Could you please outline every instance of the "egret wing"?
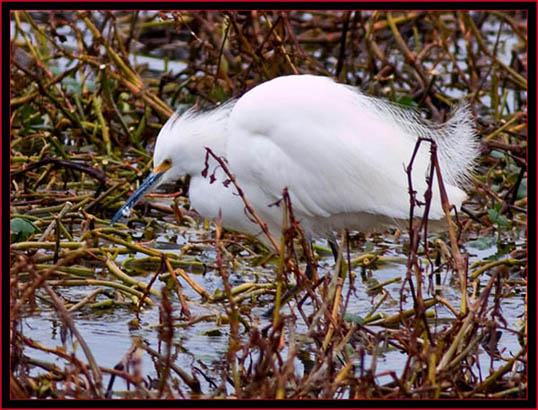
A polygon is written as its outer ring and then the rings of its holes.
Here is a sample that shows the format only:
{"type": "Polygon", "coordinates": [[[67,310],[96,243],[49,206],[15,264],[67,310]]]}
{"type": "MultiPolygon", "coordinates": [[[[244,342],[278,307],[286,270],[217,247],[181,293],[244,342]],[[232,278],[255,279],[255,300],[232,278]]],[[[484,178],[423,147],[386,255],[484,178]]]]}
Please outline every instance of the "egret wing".
{"type": "MultiPolygon", "coordinates": [[[[284,187],[288,188],[294,209],[308,216],[325,217],[340,213],[364,212],[398,218],[407,218],[409,214],[408,182],[405,167],[409,164],[418,135],[414,135],[395,114],[348,87],[337,84],[326,78],[308,76],[307,81],[285,81],[294,77],[280,77],[284,81],[264,83],[273,87],[259,86],[245,95],[237,102],[230,119],[230,135],[226,151],[232,169],[242,184],[258,186],[272,201],[280,198],[284,187]]],[[[429,164],[429,148],[426,143],[420,150],[413,166],[413,188],[423,193],[426,186],[425,179],[429,164]]],[[[449,184],[449,195],[460,201],[465,197],[463,191],[449,184]]],[[[441,209],[438,200],[432,204],[431,217],[441,218],[441,209]]]]}

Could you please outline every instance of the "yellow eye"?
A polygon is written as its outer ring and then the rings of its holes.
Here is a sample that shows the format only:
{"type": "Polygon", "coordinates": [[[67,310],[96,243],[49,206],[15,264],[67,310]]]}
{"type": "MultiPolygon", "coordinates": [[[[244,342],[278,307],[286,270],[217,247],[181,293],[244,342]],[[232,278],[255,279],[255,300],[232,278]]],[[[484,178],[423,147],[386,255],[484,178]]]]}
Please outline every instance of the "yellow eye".
{"type": "Polygon", "coordinates": [[[160,164],[154,168],[153,172],[155,173],[159,173],[164,172],[171,168],[172,162],[170,159],[166,159],[160,164]]]}

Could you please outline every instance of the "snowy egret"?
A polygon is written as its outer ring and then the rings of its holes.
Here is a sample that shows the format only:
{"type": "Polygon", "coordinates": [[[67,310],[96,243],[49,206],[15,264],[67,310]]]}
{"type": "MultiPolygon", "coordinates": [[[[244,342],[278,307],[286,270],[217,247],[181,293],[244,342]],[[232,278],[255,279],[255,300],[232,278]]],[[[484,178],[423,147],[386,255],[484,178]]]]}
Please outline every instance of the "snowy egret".
{"type": "MultiPolygon", "coordinates": [[[[427,137],[437,141],[440,166],[449,200],[459,208],[466,195],[463,189],[478,153],[478,144],[469,107],[461,103],[444,124],[435,124],[422,119],[416,112],[363,94],[353,87],[337,83],[329,78],[310,75],[291,75],[276,78],[255,87],[239,98],[208,112],[188,111],[181,116],[174,114],[161,129],[156,142],[153,161],[154,171],[113,217],[112,222],[128,215],[135,203],[151,188],[167,181],[173,181],[185,175],[190,175],[189,197],[192,207],[203,217],[214,218],[221,214],[223,226],[255,236],[268,243],[258,224],[247,215],[244,204],[232,185],[222,185],[227,177],[214,159],[206,157],[206,147],[227,160],[229,168],[250,203],[278,242],[281,235],[282,210],[273,205],[282,197],[283,189],[287,187],[295,215],[309,237],[320,236],[330,237],[332,232],[344,229],[368,231],[391,226],[407,219],[409,214],[408,178],[404,168],[409,163],[418,137],[427,137]],[[216,180],[212,182],[201,174],[206,167],[206,159],[216,180]]],[[[413,186],[420,201],[427,187],[426,176],[430,163],[429,144],[423,144],[413,164],[413,186]]],[[[430,220],[441,220],[444,216],[438,191],[435,182],[429,215],[430,220]]],[[[422,216],[424,206],[415,210],[415,216],[422,216]]]]}

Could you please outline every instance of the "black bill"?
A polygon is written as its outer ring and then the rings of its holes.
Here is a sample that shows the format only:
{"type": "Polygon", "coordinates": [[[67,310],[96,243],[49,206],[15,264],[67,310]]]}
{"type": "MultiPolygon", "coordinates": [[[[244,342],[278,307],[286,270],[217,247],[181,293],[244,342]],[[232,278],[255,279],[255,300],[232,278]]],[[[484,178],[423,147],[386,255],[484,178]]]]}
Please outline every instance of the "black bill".
{"type": "Polygon", "coordinates": [[[160,179],[164,173],[164,171],[159,173],[155,173],[151,172],[149,176],[145,179],[138,189],[133,193],[119,210],[115,214],[111,220],[111,224],[113,224],[123,217],[128,217],[132,209],[136,204],[144,195],[147,192],[154,186],[155,186],[160,179]]]}

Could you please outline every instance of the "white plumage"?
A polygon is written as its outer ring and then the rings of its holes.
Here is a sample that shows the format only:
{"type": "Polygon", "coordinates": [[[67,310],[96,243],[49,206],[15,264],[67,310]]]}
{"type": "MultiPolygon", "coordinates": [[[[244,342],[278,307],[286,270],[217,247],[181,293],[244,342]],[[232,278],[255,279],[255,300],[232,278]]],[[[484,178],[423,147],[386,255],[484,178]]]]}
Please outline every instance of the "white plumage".
{"type": "MultiPolygon", "coordinates": [[[[144,191],[158,178],[161,182],[173,180],[187,174],[191,175],[189,194],[192,207],[205,217],[214,218],[221,212],[224,226],[254,235],[266,243],[259,226],[248,217],[233,186],[224,187],[222,183],[227,178],[214,160],[210,160],[209,174],[215,172],[217,180],[212,183],[201,175],[205,167],[206,147],[227,159],[229,167],[252,206],[267,224],[272,235],[278,240],[281,230],[282,210],[273,204],[281,198],[284,187],[288,188],[295,214],[309,235],[318,236],[345,228],[353,230],[371,230],[385,227],[409,218],[409,200],[406,167],[409,163],[418,137],[431,137],[438,145],[438,155],[449,200],[459,208],[466,195],[462,188],[471,171],[478,152],[478,144],[470,111],[466,104],[459,105],[446,123],[439,125],[424,120],[415,112],[362,94],[352,87],[336,83],[328,78],[309,75],[294,75],[276,78],[254,88],[237,100],[229,102],[212,111],[200,113],[191,110],[181,116],[173,115],[159,133],[154,154],[155,175],[144,191]]],[[[430,161],[429,144],[423,143],[413,166],[413,185],[419,200],[423,200],[430,161]]],[[[444,217],[435,181],[429,219],[438,220],[444,217]]],[[[116,213],[115,221],[135,204],[130,200],[116,213]]],[[[422,216],[423,207],[415,209],[415,215],[422,216]]],[[[137,192],[131,197],[137,200],[143,193],[137,192]]]]}

